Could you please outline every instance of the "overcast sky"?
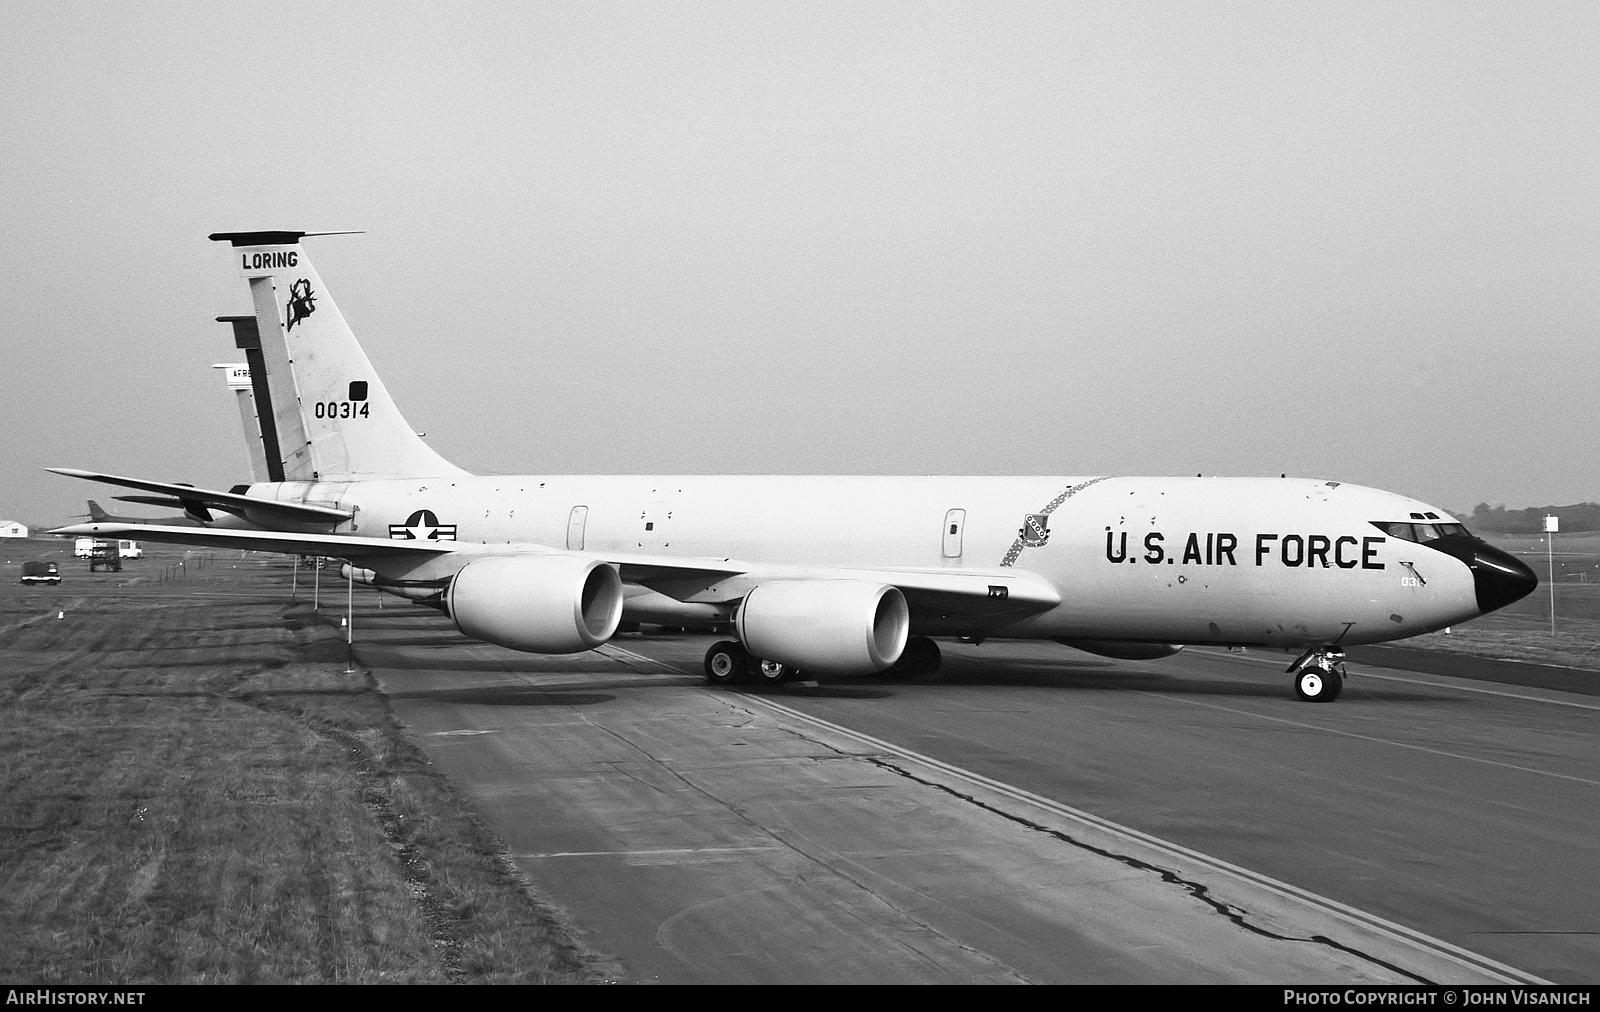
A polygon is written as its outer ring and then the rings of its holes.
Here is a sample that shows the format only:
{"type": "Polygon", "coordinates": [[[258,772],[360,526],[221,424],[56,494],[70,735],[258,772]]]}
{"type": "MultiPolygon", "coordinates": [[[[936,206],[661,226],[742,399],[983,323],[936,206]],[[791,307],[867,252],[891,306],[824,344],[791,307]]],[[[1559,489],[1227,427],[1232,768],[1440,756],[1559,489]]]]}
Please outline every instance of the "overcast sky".
{"type": "Polygon", "coordinates": [[[5,4],[0,26],[0,518],[54,522],[115,491],[38,470],[67,465],[224,488],[249,477],[236,410],[211,364],[239,358],[217,316],[249,312],[247,289],[210,231],[368,229],[367,235],[306,240],[319,271],[409,420],[445,457],[478,472],[1297,474],[1376,485],[1455,509],[1486,500],[1517,506],[1600,499],[1595,451],[1600,305],[1600,4],[682,4],[172,4],[5,4]]]}

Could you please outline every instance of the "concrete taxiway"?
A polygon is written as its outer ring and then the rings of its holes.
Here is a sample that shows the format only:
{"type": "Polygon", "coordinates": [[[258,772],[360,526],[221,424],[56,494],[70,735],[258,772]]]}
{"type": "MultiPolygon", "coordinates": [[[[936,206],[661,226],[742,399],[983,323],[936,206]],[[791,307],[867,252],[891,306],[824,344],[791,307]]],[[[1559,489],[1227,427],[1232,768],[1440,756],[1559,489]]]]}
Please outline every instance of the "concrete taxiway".
{"type": "Polygon", "coordinates": [[[861,678],[759,693],[708,689],[696,674],[707,636],[625,636],[596,653],[537,658],[463,640],[442,619],[395,608],[359,611],[357,658],[373,672],[408,729],[493,826],[526,876],[638,980],[665,982],[1289,982],[1591,980],[1600,972],[1600,888],[1585,870],[1597,866],[1600,764],[1592,745],[1600,711],[1592,697],[1460,683],[1446,677],[1369,670],[1331,707],[1294,702],[1279,659],[1196,651],[1154,663],[1110,662],[1046,645],[951,646],[941,675],[904,684],[861,678]]]}

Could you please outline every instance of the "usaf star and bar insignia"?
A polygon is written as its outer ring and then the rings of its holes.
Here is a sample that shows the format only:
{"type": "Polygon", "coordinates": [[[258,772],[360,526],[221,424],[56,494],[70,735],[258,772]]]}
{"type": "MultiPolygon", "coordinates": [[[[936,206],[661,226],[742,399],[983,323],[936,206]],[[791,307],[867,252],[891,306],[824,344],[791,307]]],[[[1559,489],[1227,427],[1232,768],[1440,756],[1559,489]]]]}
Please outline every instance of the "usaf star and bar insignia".
{"type": "Polygon", "coordinates": [[[410,515],[404,524],[390,524],[389,535],[392,540],[412,540],[453,541],[457,539],[457,525],[441,525],[436,515],[430,510],[419,510],[410,515]]]}

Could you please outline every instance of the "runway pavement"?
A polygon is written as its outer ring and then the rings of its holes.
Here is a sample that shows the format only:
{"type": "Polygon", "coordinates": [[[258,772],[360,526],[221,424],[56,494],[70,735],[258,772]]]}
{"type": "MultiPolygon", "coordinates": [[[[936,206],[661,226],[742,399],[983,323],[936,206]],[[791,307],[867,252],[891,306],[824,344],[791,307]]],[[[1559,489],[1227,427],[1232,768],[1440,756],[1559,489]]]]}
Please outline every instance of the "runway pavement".
{"type": "Polygon", "coordinates": [[[907,683],[849,678],[764,692],[709,689],[696,674],[709,636],[624,636],[597,652],[552,659],[466,642],[441,617],[393,606],[357,609],[357,658],[372,670],[416,740],[474,801],[533,885],[568,910],[591,944],[617,958],[635,980],[661,982],[1130,982],[1593,981],[1600,973],[1600,885],[1595,882],[1600,763],[1593,745],[1600,710],[1594,697],[1360,666],[1339,703],[1313,706],[1292,699],[1282,658],[1195,651],[1157,662],[1112,662],[1047,644],[949,645],[941,674],[907,683]]]}

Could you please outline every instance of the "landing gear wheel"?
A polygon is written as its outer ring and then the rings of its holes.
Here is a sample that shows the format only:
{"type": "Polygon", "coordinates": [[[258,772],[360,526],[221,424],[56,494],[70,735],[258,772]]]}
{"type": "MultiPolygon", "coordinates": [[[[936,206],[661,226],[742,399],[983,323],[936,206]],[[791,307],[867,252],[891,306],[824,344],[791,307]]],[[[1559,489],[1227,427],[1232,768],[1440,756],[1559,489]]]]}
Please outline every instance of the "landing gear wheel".
{"type": "Polygon", "coordinates": [[[1338,698],[1343,688],[1343,677],[1337,668],[1322,668],[1318,666],[1308,666],[1297,673],[1295,683],[1296,694],[1302,700],[1310,702],[1330,702],[1338,698]]]}
{"type": "Polygon", "coordinates": [[[770,660],[761,660],[753,665],[752,672],[754,680],[757,684],[775,686],[791,679],[798,672],[793,666],[770,660]]]}
{"type": "Polygon", "coordinates": [[[708,682],[715,685],[728,685],[739,681],[749,666],[749,655],[741,645],[732,641],[720,641],[713,644],[705,656],[704,669],[708,682]]]}

